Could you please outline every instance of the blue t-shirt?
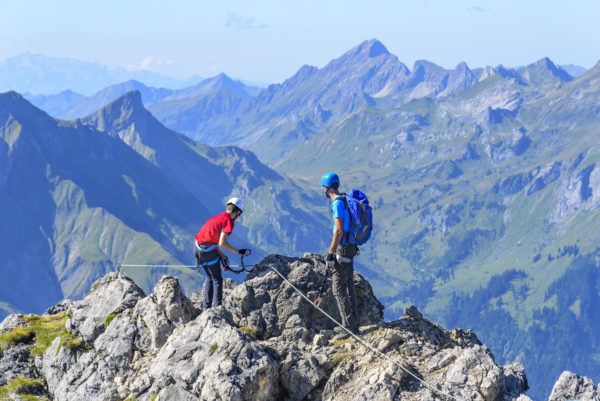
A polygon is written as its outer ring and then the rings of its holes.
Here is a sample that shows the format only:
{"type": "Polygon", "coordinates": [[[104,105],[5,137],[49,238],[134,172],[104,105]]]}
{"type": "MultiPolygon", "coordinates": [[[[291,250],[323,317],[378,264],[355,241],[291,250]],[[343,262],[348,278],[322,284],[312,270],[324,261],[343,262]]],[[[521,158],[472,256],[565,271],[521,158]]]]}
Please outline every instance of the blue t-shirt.
{"type": "MultiPolygon", "coordinates": [[[[345,203],[343,199],[335,199],[331,205],[333,217],[333,232],[335,232],[335,218],[340,217],[343,219],[343,229],[345,233],[349,231],[350,227],[350,215],[345,203]]],[[[346,236],[345,234],[340,242],[341,245],[345,245],[346,236]]]]}

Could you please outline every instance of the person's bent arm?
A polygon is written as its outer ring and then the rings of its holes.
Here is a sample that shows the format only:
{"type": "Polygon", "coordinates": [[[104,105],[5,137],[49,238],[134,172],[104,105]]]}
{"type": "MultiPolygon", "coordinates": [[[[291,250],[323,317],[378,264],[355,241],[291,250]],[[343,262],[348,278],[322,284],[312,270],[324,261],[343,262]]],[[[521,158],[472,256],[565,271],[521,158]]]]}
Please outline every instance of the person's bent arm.
{"type": "MultiPolygon", "coordinates": [[[[228,239],[229,233],[221,232],[219,240],[219,247],[221,247],[231,252],[236,254],[239,253],[237,249],[233,248],[228,242],[228,239]]],[[[221,252],[221,256],[226,256],[222,254],[221,252]]]]}
{"type": "Polygon", "coordinates": [[[339,217],[335,217],[335,230],[333,235],[331,244],[328,253],[333,254],[335,254],[336,249],[342,239],[342,238],[344,234],[343,225],[343,218],[339,217]]]}

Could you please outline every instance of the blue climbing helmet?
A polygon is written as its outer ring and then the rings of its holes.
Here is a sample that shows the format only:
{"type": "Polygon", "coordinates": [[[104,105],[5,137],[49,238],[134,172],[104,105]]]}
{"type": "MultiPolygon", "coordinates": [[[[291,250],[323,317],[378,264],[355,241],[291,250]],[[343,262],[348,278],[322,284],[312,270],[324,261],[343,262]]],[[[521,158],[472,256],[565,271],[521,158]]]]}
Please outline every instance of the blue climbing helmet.
{"type": "Polygon", "coordinates": [[[338,175],[334,173],[328,173],[324,175],[323,175],[321,179],[321,186],[324,186],[328,188],[338,188],[340,183],[340,181],[338,175]]]}

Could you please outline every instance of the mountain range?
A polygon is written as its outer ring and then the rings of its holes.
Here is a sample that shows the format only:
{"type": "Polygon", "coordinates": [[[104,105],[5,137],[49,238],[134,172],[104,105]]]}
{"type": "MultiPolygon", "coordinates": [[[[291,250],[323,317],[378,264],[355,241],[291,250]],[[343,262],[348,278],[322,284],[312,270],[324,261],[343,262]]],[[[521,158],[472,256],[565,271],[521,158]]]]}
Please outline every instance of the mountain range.
{"type": "Polygon", "coordinates": [[[182,80],[170,77],[147,70],[129,70],[122,67],[110,68],[97,62],[85,61],[64,57],[52,57],[39,54],[24,53],[0,62],[0,92],[13,90],[24,93],[29,92],[36,94],[54,94],[68,89],[88,96],[110,85],[133,79],[142,81],[151,86],[166,87],[177,89],[192,86],[203,79],[198,76],[194,76],[187,80],[182,80]]]}
{"type": "MultiPolygon", "coordinates": [[[[532,384],[530,395],[537,400],[547,396],[561,371],[572,370],[590,377],[600,377],[600,347],[595,334],[600,328],[596,305],[600,299],[600,275],[596,229],[599,222],[598,136],[600,84],[600,63],[577,77],[545,58],[517,70],[500,66],[472,70],[463,62],[450,71],[423,60],[410,69],[375,39],[351,49],[322,68],[303,66],[292,78],[254,93],[236,91],[235,87],[218,84],[205,92],[172,99],[160,98],[155,90],[128,93],[97,112],[85,108],[86,117],[68,122],[55,120],[28,104],[27,108],[46,123],[27,117],[33,131],[84,130],[126,147],[152,171],[158,171],[207,210],[215,210],[234,189],[253,200],[257,215],[244,216],[245,239],[266,251],[282,253],[283,246],[292,253],[325,248],[328,238],[327,210],[317,184],[322,173],[336,170],[341,176],[343,191],[357,186],[369,195],[374,211],[376,229],[370,242],[361,248],[357,269],[370,280],[377,295],[386,306],[385,317],[394,320],[410,302],[444,325],[473,328],[502,363],[522,361],[532,384]],[[214,179],[203,180],[183,165],[214,166],[214,179]],[[211,188],[212,201],[190,183],[198,181],[211,188]],[[222,188],[211,186],[226,181],[222,188]]],[[[142,256],[143,261],[183,261],[187,254],[176,238],[187,226],[170,213],[162,217],[153,212],[143,221],[164,218],[170,234],[168,242],[156,241],[162,258],[142,256]]],[[[37,166],[36,171],[47,171],[34,153],[17,163],[9,151],[26,116],[19,120],[9,116],[0,120],[5,151],[0,163],[37,166]]],[[[56,220],[33,213],[28,231],[52,251],[56,236],[47,234],[56,220]]],[[[45,193],[49,184],[40,179],[43,185],[13,185],[11,205],[22,205],[14,193],[26,188],[45,193]]],[[[32,253],[23,249],[17,266],[23,266],[32,253]]],[[[76,297],[57,284],[54,294],[76,297]]],[[[125,251],[101,263],[128,259],[125,251]]],[[[6,236],[21,244],[24,239],[8,230],[6,236]]],[[[92,103],[99,109],[112,95],[92,103]]],[[[28,103],[15,94],[7,94],[20,104],[28,103]]],[[[65,238],[82,238],[64,229],[65,238]]],[[[125,192],[131,196],[135,179],[125,192]]],[[[154,276],[141,279],[148,286],[154,276]]],[[[50,262],[47,271],[57,269],[50,262]]]]}
{"type": "MultiPolygon", "coordinates": [[[[14,92],[0,94],[0,209],[3,223],[1,233],[2,253],[1,308],[5,311],[39,311],[63,297],[81,298],[91,282],[119,264],[192,264],[192,237],[208,218],[224,209],[224,201],[233,194],[244,198],[248,208],[231,240],[240,247],[253,247],[258,257],[268,251],[285,249],[291,253],[324,246],[324,231],[315,210],[323,212],[323,202],[316,200],[318,192],[304,194],[297,183],[280,175],[262,164],[252,153],[233,147],[214,148],[199,144],[162,126],[143,108],[140,92],[131,92],[84,119],[67,122],[53,119],[14,92]],[[318,202],[320,207],[308,207],[318,202]]],[[[134,270],[127,273],[147,288],[165,271],[160,269],[134,270]]],[[[185,287],[191,290],[202,285],[202,276],[191,269],[175,269],[185,287]]]]}

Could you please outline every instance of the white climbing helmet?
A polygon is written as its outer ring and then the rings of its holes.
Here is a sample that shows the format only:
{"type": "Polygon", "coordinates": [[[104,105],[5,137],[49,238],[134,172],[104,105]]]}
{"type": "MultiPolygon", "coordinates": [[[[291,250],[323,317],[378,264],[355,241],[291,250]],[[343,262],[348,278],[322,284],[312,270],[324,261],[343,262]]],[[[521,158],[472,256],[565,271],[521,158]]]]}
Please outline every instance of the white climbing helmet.
{"type": "Polygon", "coordinates": [[[238,208],[243,212],[244,210],[244,205],[241,199],[240,199],[236,197],[232,197],[234,198],[230,198],[227,202],[226,205],[232,204],[238,208]]]}

